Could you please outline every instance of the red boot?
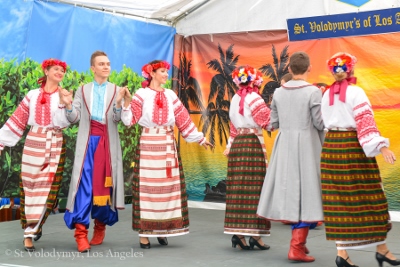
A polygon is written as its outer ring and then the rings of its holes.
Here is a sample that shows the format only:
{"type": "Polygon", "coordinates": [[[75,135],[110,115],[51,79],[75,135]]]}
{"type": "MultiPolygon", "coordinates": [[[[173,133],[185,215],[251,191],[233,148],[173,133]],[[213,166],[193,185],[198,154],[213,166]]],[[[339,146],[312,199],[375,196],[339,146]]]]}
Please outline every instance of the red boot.
{"type": "Polygon", "coordinates": [[[75,224],[75,232],[74,236],[77,244],[77,248],[79,252],[88,252],[90,249],[90,247],[87,236],[88,235],[88,231],[85,226],[86,225],[80,224],[75,224]]]}
{"type": "Polygon", "coordinates": [[[304,228],[300,228],[292,230],[292,237],[290,245],[290,249],[288,255],[288,259],[290,260],[304,262],[311,262],[315,261],[315,257],[307,256],[305,252],[305,245],[307,236],[309,231],[308,227],[304,228]]]}
{"type": "Polygon", "coordinates": [[[95,218],[94,223],[95,223],[93,236],[90,242],[90,245],[98,245],[102,244],[103,240],[105,236],[106,224],[103,223],[96,219],[95,218]]]}

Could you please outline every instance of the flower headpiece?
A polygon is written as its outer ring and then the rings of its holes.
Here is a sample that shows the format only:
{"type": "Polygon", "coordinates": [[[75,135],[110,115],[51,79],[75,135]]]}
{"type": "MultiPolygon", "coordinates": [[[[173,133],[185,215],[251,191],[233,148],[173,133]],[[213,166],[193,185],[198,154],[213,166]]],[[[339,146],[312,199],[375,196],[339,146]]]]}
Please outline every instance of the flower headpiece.
{"type": "Polygon", "coordinates": [[[57,59],[49,58],[51,59],[44,60],[42,63],[42,70],[44,71],[46,68],[57,65],[62,67],[64,69],[64,73],[65,72],[67,68],[67,64],[64,62],[57,59]]]}
{"type": "Polygon", "coordinates": [[[155,63],[151,64],[147,64],[142,67],[142,76],[145,77],[146,80],[142,82],[142,86],[143,88],[148,87],[151,81],[151,77],[150,73],[153,71],[155,71],[160,68],[165,68],[169,70],[170,68],[170,64],[166,61],[162,61],[155,63]]]}
{"type": "Polygon", "coordinates": [[[348,74],[353,70],[355,65],[357,61],[356,57],[350,54],[342,52],[339,52],[331,57],[327,62],[328,67],[331,73],[335,74],[336,73],[340,73],[345,72],[348,74]]]}
{"type": "Polygon", "coordinates": [[[240,67],[234,70],[232,73],[233,82],[238,86],[250,83],[251,81],[256,86],[260,86],[263,81],[262,74],[262,73],[257,70],[257,69],[250,66],[246,66],[244,67],[240,67]]]}
{"type": "Polygon", "coordinates": [[[170,65],[169,63],[165,61],[162,61],[157,63],[151,64],[147,64],[142,67],[142,76],[148,79],[151,77],[150,74],[152,71],[155,71],[160,68],[165,68],[169,70],[170,69],[170,65]]]}

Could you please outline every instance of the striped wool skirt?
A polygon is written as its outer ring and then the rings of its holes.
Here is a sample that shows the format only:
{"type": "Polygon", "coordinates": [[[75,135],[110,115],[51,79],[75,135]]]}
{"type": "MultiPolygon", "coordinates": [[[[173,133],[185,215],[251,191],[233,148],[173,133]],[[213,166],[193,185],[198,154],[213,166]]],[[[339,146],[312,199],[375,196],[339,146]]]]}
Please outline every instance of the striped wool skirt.
{"type": "Polygon", "coordinates": [[[228,157],[228,170],[226,184],[226,209],[224,225],[224,234],[232,234],[256,236],[269,236],[270,223],[268,220],[260,218],[256,215],[260,195],[267,168],[264,140],[261,129],[238,129],[239,133],[235,138],[231,146],[228,157]]]}
{"type": "Polygon", "coordinates": [[[359,249],[371,245],[375,245],[383,243],[386,238],[389,225],[389,220],[388,205],[386,197],[382,189],[380,173],[375,158],[367,157],[360,146],[357,136],[357,132],[353,131],[329,131],[325,138],[321,158],[321,177],[323,204],[326,235],[327,240],[332,240],[336,241],[337,249],[359,249]]]}
{"type": "Polygon", "coordinates": [[[140,236],[146,237],[157,236],[162,237],[183,235],[189,232],[189,223],[187,201],[186,184],[179,152],[175,140],[173,127],[156,127],[154,128],[143,128],[140,139],[140,143],[136,151],[135,162],[132,185],[133,196],[132,201],[133,208],[132,223],[133,230],[138,231],[140,236]]]}
{"type": "Polygon", "coordinates": [[[24,147],[22,160],[20,186],[20,208],[21,216],[20,221],[23,229],[25,229],[25,235],[31,237],[40,231],[48,216],[53,210],[56,203],[59,190],[63,175],[65,158],[65,142],[60,129],[55,130],[32,126],[30,131],[27,136],[24,147]]]}

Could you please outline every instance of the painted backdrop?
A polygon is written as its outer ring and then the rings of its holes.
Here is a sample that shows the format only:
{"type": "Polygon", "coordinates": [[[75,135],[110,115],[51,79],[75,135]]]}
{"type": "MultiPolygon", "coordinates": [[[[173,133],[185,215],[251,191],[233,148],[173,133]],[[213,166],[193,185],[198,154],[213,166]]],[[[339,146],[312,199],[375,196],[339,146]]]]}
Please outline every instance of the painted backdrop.
{"type": "MultiPolygon", "coordinates": [[[[174,64],[176,69],[174,77],[175,89],[180,91],[181,99],[185,100],[194,120],[199,127],[216,146],[212,154],[193,144],[188,144],[181,140],[181,149],[190,198],[199,200],[224,201],[224,180],[226,176],[227,159],[222,155],[229,132],[227,117],[231,90],[235,90],[231,81],[230,74],[235,67],[248,64],[261,70],[264,74],[264,82],[260,91],[265,101],[270,102],[274,91],[277,87],[282,75],[286,73],[289,56],[294,52],[301,50],[307,52],[311,58],[312,70],[309,76],[309,82],[331,84],[333,80],[326,66],[327,59],[336,52],[345,51],[355,55],[358,59],[355,71],[358,80],[357,84],[365,90],[373,106],[378,127],[382,135],[390,139],[391,148],[400,159],[400,68],[398,44],[400,40],[400,33],[294,42],[288,42],[286,31],[255,32],[224,34],[212,34],[183,37],[178,35],[175,40],[174,64]]],[[[379,155],[377,159],[380,166],[385,190],[389,200],[391,210],[400,210],[399,179],[400,167],[398,163],[393,166],[385,163],[379,155]]],[[[265,133],[267,153],[271,154],[275,133],[270,137],[265,133]]]]}
{"type": "MultiPolygon", "coordinates": [[[[37,88],[37,79],[43,75],[40,64],[44,59],[52,57],[66,61],[69,67],[62,84],[64,88],[76,90],[80,85],[92,81],[93,77],[89,70],[90,66],[90,56],[96,50],[103,50],[109,55],[113,72],[108,80],[120,86],[127,86],[133,91],[139,88],[142,80],[141,73],[141,67],[146,63],[154,59],[164,59],[172,62],[175,28],[137,21],[120,16],[69,5],[45,1],[1,0],[0,21],[0,127],[3,125],[29,90],[37,88]]],[[[24,138],[13,148],[6,148],[0,157],[0,197],[18,196],[19,192],[18,182],[20,174],[21,156],[24,138]]],[[[121,122],[119,129],[124,160],[125,195],[131,195],[130,179],[132,172],[132,164],[135,146],[140,132],[139,127],[125,128],[121,122]]],[[[67,142],[67,155],[62,183],[60,191],[60,197],[68,195],[68,186],[74,158],[75,142],[78,129],[76,124],[64,130],[64,136],[67,142]]]]}

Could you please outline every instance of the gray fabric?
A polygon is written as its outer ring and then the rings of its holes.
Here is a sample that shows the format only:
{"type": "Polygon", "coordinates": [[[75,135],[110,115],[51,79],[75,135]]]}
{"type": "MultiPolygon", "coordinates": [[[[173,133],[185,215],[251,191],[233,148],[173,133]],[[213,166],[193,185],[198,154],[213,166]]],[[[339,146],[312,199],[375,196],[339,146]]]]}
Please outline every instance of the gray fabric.
{"type": "Polygon", "coordinates": [[[274,220],[286,220],[296,222],[300,221],[309,222],[323,220],[320,174],[320,156],[322,148],[323,124],[320,108],[322,93],[317,87],[310,85],[303,81],[290,81],[284,85],[291,89],[279,88],[275,91],[271,105],[271,123],[274,129],[280,128],[276,137],[260,198],[257,214],[262,217],[274,220]]]}
{"type": "MultiPolygon", "coordinates": [[[[83,93],[81,86],[77,91],[74,97],[72,112],[67,112],[67,118],[71,123],[75,123],[79,121],[79,128],[76,145],[74,164],[71,179],[66,209],[73,213],[75,198],[78,188],[89,139],[90,131],[90,119],[91,91],[94,83],[90,83],[83,86],[83,93]]],[[[121,111],[114,112],[114,108],[117,94],[119,92],[120,88],[111,83],[108,83],[107,88],[107,94],[106,105],[107,109],[106,114],[106,119],[110,148],[112,174],[113,184],[112,203],[111,207],[114,212],[116,208],[120,209],[124,209],[124,185],[122,161],[122,155],[119,135],[117,125],[121,117],[121,111]]]]}

